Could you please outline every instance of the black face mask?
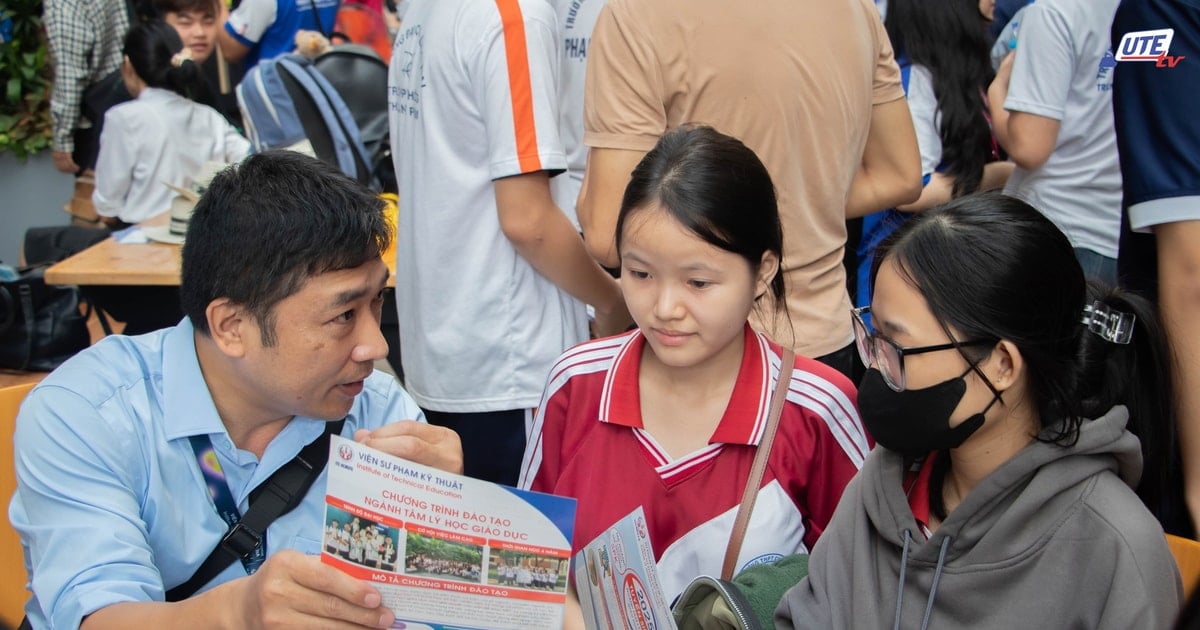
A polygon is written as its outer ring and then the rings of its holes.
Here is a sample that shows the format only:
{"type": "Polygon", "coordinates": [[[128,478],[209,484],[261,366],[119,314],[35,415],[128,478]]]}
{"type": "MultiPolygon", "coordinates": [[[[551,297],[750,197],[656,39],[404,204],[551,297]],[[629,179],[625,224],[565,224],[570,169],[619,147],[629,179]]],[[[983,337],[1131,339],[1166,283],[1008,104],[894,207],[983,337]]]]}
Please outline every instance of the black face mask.
{"type": "Polygon", "coordinates": [[[879,445],[908,457],[921,457],[933,451],[958,447],[984,424],[984,413],[999,399],[999,393],[993,388],[994,397],[984,410],[971,416],[954,428],[949,425],[949,419],[963,397],[966,389],[965,375],[972,370],[974,365],[960,376],[926,388],[896,392],[888,386],[878,369],[868,368],[859,386],[858,395],[859,412],[867,431],[879,445]]]}

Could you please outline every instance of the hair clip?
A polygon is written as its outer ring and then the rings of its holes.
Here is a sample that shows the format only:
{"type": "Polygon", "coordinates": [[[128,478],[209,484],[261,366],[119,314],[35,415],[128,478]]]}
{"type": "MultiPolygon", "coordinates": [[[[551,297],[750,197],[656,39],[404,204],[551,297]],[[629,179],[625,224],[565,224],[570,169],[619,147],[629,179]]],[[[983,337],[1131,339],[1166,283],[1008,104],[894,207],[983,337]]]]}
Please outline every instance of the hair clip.
{"type": "Polygon", "coordinates": [[[1084,307],[1081,323],[1091,332],[1111,343],[1124,344],[1130,343],[1136,318],[1136,314],[1116,311],[1098,300],[1084,307]]]}
{"type": "Polygon", "coordinates": [[[185,47],[179,52],[175,54],[171,57],[171,65],[177,68],[182,66],[184,62],[192,60],[192,54],[190,48],[185,47]]]}

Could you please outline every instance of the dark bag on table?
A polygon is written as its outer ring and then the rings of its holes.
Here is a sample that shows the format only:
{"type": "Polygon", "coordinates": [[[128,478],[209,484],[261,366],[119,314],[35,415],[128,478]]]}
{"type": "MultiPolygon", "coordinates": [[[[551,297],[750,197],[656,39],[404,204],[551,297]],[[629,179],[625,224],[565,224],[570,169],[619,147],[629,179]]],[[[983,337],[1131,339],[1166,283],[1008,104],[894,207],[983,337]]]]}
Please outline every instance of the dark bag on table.
{"type": "Polygon", "coordinates": [[[51,371],[77,352],[91,343],[86,319],[80,308],[79,288],[50,286],[43,281],[44,266],[22,270],[17,280],[0,282],[0,368],[27,371],[51,371]]]}

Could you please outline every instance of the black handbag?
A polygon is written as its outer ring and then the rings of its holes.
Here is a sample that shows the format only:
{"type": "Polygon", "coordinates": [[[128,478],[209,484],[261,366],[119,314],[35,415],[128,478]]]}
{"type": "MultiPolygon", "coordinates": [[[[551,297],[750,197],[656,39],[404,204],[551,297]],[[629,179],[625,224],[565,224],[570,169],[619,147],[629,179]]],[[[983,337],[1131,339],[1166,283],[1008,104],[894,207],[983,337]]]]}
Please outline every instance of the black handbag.
{"type": "Polygon", "coordinates": [[[81,310],[79,288],[71,286],[48,286],[43,279],[44,265],[22,270],[17,280],[0,282],[0,368],[27,371],[51,371],[70,357],[90,344],[87,318],[81,310]]]}

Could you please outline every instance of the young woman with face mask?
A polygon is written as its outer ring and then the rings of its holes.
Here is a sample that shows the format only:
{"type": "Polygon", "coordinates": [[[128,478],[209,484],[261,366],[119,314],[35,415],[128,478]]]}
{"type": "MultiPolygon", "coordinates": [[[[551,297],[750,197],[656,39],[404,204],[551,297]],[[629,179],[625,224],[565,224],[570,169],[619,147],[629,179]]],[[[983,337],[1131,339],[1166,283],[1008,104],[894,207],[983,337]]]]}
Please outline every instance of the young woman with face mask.
{"type": "Polygon", "coordinates": [[[1182,600],[1179,577],[1159,524],[1133,489],[1139,485],[1148,504],[1159,505],[1171,420],[1166,347],[1153,311],[1136,297],[1087,285],[1066,236],[1025,202],[988,192],[962,198],[913,219],[883,244],[875,270],[872,305],[855,311],[856,337],[867,371],[859,389],[860,417],[878,444],[844,494],[832,522],[811,556],[809,576],[786,595],[776,616],[784,628],[1170,628],[1182,600]],[[868,330],[861,317],[869,309],[874,327],[868,330]]]}

